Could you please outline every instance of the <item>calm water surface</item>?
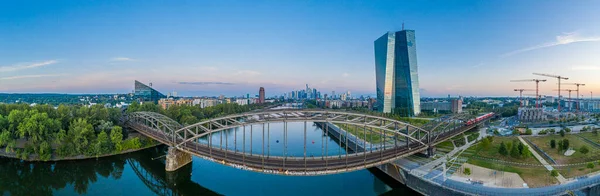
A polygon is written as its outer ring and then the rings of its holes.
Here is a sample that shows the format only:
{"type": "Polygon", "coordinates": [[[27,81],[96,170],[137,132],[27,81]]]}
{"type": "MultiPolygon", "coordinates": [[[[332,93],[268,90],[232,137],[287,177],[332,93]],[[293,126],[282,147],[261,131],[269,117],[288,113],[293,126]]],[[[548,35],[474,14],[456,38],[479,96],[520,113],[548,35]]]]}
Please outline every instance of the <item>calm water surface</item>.
{"type": "MultiPolygon", "coordinates": [[[[158,147],[115,157],[78,161],[49,162],[30,163],[12,159],[0,158],[0,192],[4,195],[171,195],[334,195],[378,195],[393,190],[367,170],[324,176],[284,176],[252,172],[237,169],[194,157],[193,162],[175,172],[167,173],[164,169],[164,159],[152,159],[165,154],[166,147],[158,147]]],[[[346,154],[343,149],[311,123],[307,123],[307,155],[320,156],[327,151],[329,155],[346,154]],[[328,149],[323,148],[327,145],[328,149]]],[[[304,156],[304,123],[288,123],[288,156],[304,156]]],[[[268,149],[272,155],[283,155],[283,124],[270,124],[270,140],[265,142],[265,154],[268,149]]],[[[223,134],[223,146],[227,140],[227,148],[243,150],[243,129],[235,129],[223,134]]],[[[253,153],[262,153],[262,126],[253,126],[252,149],[253,153]]],[[[250,150],[249,127],[246,127],[246,152],[250,150]]],[[[222,137],[218,134],[211,137],[213,145],[219,145],[222,137]]],[[[265,138],[268,132],[265,126],[265,138]]],[[[401,190],[412,195],[408,190],[401,190]]],[[[202,142],[208,142],[205,137],[202,142]]]]}

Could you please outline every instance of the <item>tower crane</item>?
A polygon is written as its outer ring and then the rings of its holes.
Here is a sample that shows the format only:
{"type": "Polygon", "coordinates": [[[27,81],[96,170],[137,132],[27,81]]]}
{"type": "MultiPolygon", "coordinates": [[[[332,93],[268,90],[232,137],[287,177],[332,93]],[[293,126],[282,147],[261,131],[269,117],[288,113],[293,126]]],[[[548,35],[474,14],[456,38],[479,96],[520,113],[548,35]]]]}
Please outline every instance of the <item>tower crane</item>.
{"type": "Polygon", "coordinates": [[[522,80],[511,80],[511,82],[536,82],[536,108],[539,108],[539,82],[546,82],[546,80],[544,79],[526,79],[522,80]]]}
{"type": "Polygon", "coordinates": [[[577,99],[577,108],[576,106],[578,113],[580,109],[579,107],[580,103],[579,99],[580,101],[579,97],[580,99],[579,94],[579,86],[585,86],[585,84],[579,83],[565,83],[565,85],[576,85],[577,99]]]}
{"type": "Polygon", "coordinates": [[[561,76],[548,74],[538,73],[534,73],[532,74],[541,76],[557,78],[558,80],[558,111],[560,114],[560,90],[561,80],[568,80],[569,78],[561,76]]]}
{"type": "MultiPolygon", "coordinates": [[[[576,91],[577,90],[567,89],[564,89],[560,90],[560,91],[568,91],[569,93],[568,101],[572,101],[571,98],[571,93],[572,91],[576,91]]],[[[571,105],[569,104],[569,110],[573,109],[570,107],[571,105]]],[[[557,89],[553,90],[554,91],[559,91],[559,90],[555,90],[557,89]]],[[[560,102],[559,103],[560,105],[560,102]]]]}
{"type": "MultiPolygon", "coordinates": [[[[522,102],[523,91],[534,91],[536,90],[528,89],[514,89],[514,91],[519,91],[520,94],[519,99],[521,108],[522,106],[523,108],[523,100],[522,102]]],[[[537,101],[536,103],[536,108],[537,106],[537,101]]]]}

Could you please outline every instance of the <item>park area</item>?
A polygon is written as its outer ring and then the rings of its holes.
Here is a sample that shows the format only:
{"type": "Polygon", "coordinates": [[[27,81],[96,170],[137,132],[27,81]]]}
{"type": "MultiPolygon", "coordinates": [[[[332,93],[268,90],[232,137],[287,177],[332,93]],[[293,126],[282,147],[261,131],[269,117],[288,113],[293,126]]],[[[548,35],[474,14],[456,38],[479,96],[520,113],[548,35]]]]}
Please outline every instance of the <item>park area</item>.
{"type": "MultiPolygon", "coordinates": [[[[544,153],[539,153],[541,154],[545,153],[558,164],[574,164],[595,161],[600,159],[600,151],[599,146],[595,145],[593,141],[586,141],[585,136],[574,134],[567,134],[563,137],[557,134],[555,135],[544,136],[538,137],[527,137],[527,139],[537,146],[544,153]],[[565,155],[565,150],[559,150],[558,141],[564,141],[565,139],[569,141],[568,148],[571,148],[575,151],[572,155],[568,156],[565,155]],[[588,152],[586,153],[582,152],[582,147],[587,148],[588,152]],[[550,141],[554,140],[556,144],[554,148],[552,146],[550,141]]],[[[548,162],[552,164],[552,161],[548,160],[548,162]]]]}
{"type": "Polygon", "coordinates": [[[485,139],[472,146],[465,151],[462,156],[468,159],[466,163],[497,171],[511,172],[518,174],[529,187],[539,187],[552,185],[558,183],[557,179],[550,176],[550,172],[545,168],[529,153],[525,150],[524,155],[519,155],[515,154],[511,156],[510,152],[515,145],[516,150],[518,150],[519,141],[517,137],[492,137],[491,142],[489,139],[485,139]],[[503,142],[508,153],[504,155],[500,153],[500,147],[503,142]],[[483,144],[484,140],[488,140],[489,144],[483,144]]]}

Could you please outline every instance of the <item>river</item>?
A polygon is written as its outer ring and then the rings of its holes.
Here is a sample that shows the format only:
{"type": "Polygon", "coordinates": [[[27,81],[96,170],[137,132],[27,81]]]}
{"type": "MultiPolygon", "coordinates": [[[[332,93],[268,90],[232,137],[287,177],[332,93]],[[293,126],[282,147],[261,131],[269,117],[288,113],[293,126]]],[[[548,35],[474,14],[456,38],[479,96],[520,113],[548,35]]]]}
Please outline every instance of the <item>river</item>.
{"type": "MultiPolygon", "coordinates": [[[[375,195],[392,192],[414,195],[415,193],[404,187],[394,190],[387,185],[368,170],[321,176],[286,176],[260,173],[241,170],[195,157],[192,163],[174,172],[166,172],[164,168],[164,158],[159,158],[167,152],[165,145],[137,152],[105,158],[75,161],[47,162],[25,162],[13,159],[0,158],[0,191],[1,195],[177,195],[358,195],[362,196],[375,195]]],[[[308,156],[319,156],[325,152],[324,146],[330,146],[327,150],[328,155],[345,154],[344,150],[312,123],[307,123],[306,139],[307,143],[306,151],[308,156]]],[[[288,123],[288,144],[287,154],[291,156],[304,156],[304,123],[288,123]]],[[[283,155],[283,124],[270,124],[270,132],[265,127],[265,134],[270,133],[270,140],[265,142],[265,151],[269,151],[272,155],[283,155]]],[[[243,149],[243,129],[235,129],[223,134],[223,145],[227,144],[230,149],[243,149]]],[[[262,153],[262,126],[253,126],[252,153],[262,153]]],[[[221,144],[221,136],[215,133],[212,137],[213,146],[221,144]]],[[[249,152],[250,143],[250,129],[246,127],[246,148],[249,152]]]]}

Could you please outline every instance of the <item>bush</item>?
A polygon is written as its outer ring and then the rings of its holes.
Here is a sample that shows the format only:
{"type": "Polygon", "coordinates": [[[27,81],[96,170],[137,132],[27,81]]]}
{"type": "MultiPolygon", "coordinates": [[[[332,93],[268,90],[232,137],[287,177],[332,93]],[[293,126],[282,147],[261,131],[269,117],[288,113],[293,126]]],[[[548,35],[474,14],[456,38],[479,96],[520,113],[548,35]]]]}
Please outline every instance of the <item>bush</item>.
{"type": "Polygon", "coordinates": [[[470,168],[464,168],[464,172],[463,173],[468,176],[469,174],[470,176],[471,172],[470,168]]]}
{"type": "Polygon", "coordinates": [[[527,127],[525,134],[526,135],[532,135],[532,130],[528,128],[527,127]]]}
{"type": "Polygon", "coordinates": [[[582,146],[579,150],[581,153],[586,154],[590,151],[589,150],[588,147],[584,145],[585,146],[582,146]]]}
{"type": "Polygon", "coordinates": [[[563,129],[559,131],[560,136],[563,137],[565,136],[565,130],[563,129]]]}
{"type": "Polygon", "coordinates": [[[559,174],[558,173],[556,170],[552,170],[550,173],[550,176],[554,177],[558,177],[559,174]]]}
{"type": "Polygon", "coordinates": [[[553,134],[557,131],[554,129],[548,129],[548,131],[549,133],[553,134]]]}
{"type": "Polygon", "coordinates": [[[514,129],[512,133],[512,135],[519,136],[520,134],[520,132],[516,129],[514,129]]]}
{"type": "Polygon", "coordinates": [[[553,138],[550,142],[550,146],[551,148],[555,148],[556,146],[556,142],[553,138]]]}
{"type": "Polygon", "coordinates": [[[586,167],[590,169],[593,169],[595,167],[594,163],[588,163],[586,167]]]}
{"type": "Polygon", "coordinates": [[[568,133],[572,131],[570,128],[566,127],[564,127],[563,130],[564,130],[568,133]]]}
{"type": "Polygon", "coordinates": [[[538,135],[543,135],[547,134],[547,130],[542,130],[538,132],[538,135]]]}
{"type": "Polygon", "coordinates": [[[499,151],[499,155],[500,154],[505,156],[508,155],[508,151],[506,145],[505,146],[504,142],[501,142],[499,149],[498,153],[499,151]]]}

